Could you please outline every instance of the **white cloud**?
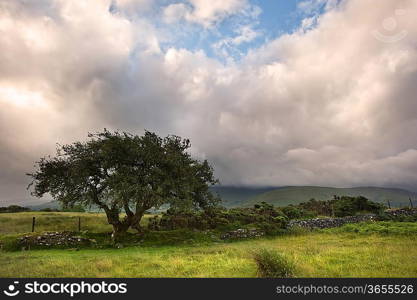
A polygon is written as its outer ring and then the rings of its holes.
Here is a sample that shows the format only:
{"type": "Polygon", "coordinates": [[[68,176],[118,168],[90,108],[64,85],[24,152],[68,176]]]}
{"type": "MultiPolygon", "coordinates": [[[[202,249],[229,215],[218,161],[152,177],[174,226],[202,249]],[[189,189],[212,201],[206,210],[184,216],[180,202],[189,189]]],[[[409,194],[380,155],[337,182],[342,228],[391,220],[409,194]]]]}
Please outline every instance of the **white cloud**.
{"type": "Polygon", "coordinates": [[[299,2],[297,5],[300,10],[306,14],[314,14],[318,12],[320,10],[324,8],[326,10],[334,9],[338,4],[341,0],[306,0],[299,2]]]}
{"type": "Polygon", "coordinates": [[[130,14],[138,12],[143,12],[149,10],[152,6],[154,1],[152,0],[114,0],[113,3],[114,4],[120,9],[127,13],[131,13],[130,14]]]}
{"type": "Polygon", "coordinates": [[[191,11],[190,7],[189,7],[183,3],[174,3],[176,4],[171,4],[164,8],[163,13],[163,15],[165,22],[170,23],[178,22],[180,20],[186,18],[186,17],[190,12],[191,11]]]}
{"type": "Polygon", "coordinates": [[[171,4],[164,8],[163,14],[166,22],[171,23],[182,20],[186,20],[188,22],[199,24],[207,28],[211,27],[225,19],[226,17],[237,14],[254,17],[253,16],[260,14],[259,8],[249,4],[248,0],[213,0],[209,1],[203,0],[188,0],[184,3],[177,3],[171,4]]]}
{"type": "Polygon", "coordinates": [[[227,62],[232,63],[246,54],[238,48],[242,44],[249,43],[262,35],[261,31],[258,31],[253,28],[253,24],[247,24],[238,26],[236,30],[234,31],[236,35],[229,37],[225,37],[215,42],[212,46],[216,54],[226,60],[227,62]]]}
{"type": "MultiPolygon", "coordinates": [[[[112,2],[99,0],[84,2],[42,0],[25,4],[12,0],[0,3],[0,184],[3,200],[18,202],[27,198],[25,173],[31,170],[33,162],[45,154],[51,154],[56,142],[65,143],[85,137],[86,133],[107,127],[141,133],[144,128],[164,134],[172,133],[191,138],[195,153],[212,161],[222,183],[270,185],[309,184],[346,186],[359,185],[378,185],[412,187],[417,184],[417,106],[414,98],[417,93],[417,28],[414,23],[417,7],[415,0],[382,1],[376,6],[374,0],[346,0],[320,17],[315,25],[269,42],[259,49],[253,50],[238,63],[224,65],[216,59],[208,57],[203,50],[192,51],[171,47],[164,51],[160,44],[162,34],[153,24],[154,20],[144,17],[131,18],[108,10],[112,2]],[[406,30],[407,35],[395,43],[383,42],[372,34],[376,30],[388,38],[406,30]],[[395,26],[387,26],[386,18],[396,18],[395,26]],[[394,11],[405,8],[406,14],[399,16],[394,11]]],[[[239,11],[234,0],[223,6],[216,1],[191,1],[185,4],[186,10],[182,17],[204,26],[212,26],[228,15],[239,11]]],[[[245,43],[254,38],[253,28],[247,27],[228,40],[229,45],[245,43]]]]}

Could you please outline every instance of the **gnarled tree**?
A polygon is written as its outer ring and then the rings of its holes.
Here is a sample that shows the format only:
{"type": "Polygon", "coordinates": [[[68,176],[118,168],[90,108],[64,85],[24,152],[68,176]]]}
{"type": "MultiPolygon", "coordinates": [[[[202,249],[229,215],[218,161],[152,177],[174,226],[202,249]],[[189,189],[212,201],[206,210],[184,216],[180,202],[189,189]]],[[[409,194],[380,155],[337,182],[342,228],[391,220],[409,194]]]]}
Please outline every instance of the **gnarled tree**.
{"type": "Polygon", "coordinates": [[[190,147],[190,141],[173,135],[162,138],[147,130],[143,136],[134,135],[124,132],[111,132],[105,129],[104,132],[88,135],[89,139],[85,142],[78,142],[71,144],[57,147],[56,157],[45,157],[35,164],[36,172],[28,174],[33,180],[29,187],[33,186],[32,195],[40,197],[47,193],[60,202],[65,206],[80,204],[87,206],[92,204],[104,210],[108,221],[113,227],[113,238],[117,241],[130,227],[140,231],[140,221],[146,210],[159,207],[164,204],[168,204],[174,207],[203,209],[217,205],[219,200],[210,193],[209,186],[218,182],[214,177],[212,168],[207,161],[200,161],[193,158],[187,151],[190,147]],[[121,212],[125,212],[125,217],[120,217],[121,212]]]}

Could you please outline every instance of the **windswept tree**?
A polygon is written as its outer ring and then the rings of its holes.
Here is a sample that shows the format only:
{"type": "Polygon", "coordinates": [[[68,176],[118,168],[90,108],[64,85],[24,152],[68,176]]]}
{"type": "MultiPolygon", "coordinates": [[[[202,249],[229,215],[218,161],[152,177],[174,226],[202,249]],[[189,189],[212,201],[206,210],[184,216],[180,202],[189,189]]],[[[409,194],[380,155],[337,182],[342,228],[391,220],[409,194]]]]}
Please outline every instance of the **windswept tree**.
{"type": "Polygon", "coordinates": [[[28,188],[32,187],[32,196],[41,197],[47,193],[67,207],[80,204],[85,206],[94,205],[104,210],[108,221],[113,227],[113,238],[117,241],[130,227],[141,231],[140,222],[146,210],[159,207],[164,204],[183,209],[204,209],[216,206],[219,200],[210,193],[209,186],[218,182],[214,177],[212,168],[207,161],[200,161],[191,157],[187,151],[191,145],[189,140],[172,135],[162,138],[156,134],[148,131],[142,136],[134,135],[124,132],[103,130],[103,132],[88,135],[89,139],[85,142],[76,142],[72,144],[57,147],[56,157],[43,157],[35,164],[36,172],[28,174],[33,179],[28,188]],[[125,212],[125,216],[121,218],[121,212],[125,212]]]}

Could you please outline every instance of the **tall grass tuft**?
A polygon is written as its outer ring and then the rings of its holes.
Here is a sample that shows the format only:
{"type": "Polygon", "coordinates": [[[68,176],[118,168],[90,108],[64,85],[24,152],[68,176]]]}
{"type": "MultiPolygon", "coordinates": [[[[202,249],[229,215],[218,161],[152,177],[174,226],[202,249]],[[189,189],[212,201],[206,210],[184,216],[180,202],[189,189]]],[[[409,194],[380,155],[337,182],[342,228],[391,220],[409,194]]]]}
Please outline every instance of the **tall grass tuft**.
{"type": "Polygon", "coordinates": [[[295,265],[290,259],[283,255],[275,251],[266,249],[261,249],[253,252],[253,257],[257,265],[258,272],[258,276],[264,278],[288,278],[294,276],[295,265]]]}

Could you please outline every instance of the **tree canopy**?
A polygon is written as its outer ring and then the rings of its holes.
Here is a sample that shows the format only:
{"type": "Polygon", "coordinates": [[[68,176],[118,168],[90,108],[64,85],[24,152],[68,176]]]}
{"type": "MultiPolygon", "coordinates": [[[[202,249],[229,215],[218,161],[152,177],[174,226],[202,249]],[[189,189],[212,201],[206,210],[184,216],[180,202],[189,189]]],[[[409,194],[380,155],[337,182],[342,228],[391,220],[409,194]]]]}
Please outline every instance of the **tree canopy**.
{"type": "Polygon", "coordinates": [[[162,138],[154,133],[147,131],[141,136],[119,131],[112,132],[105,129],[103,132],[88,135],[88,140],[84,142],[77,142],[67,145],[58,145],[56,155],[42,158],[35,164],[36,172],[28,174],[32,179],[32,196],[41,197],[47,193],[67,207],[79,204],[87,206],[94,204],[105,211],[109,223],[113,225],[114,235],[116,237],[125,232],[130,227],[140,230],[139,223],[145,211],[151,208],[157,208],[164,204],[183,209],[188,208],[203,209],[216,206],[219,200],[210,193],[209,186],[218,183],[213,174],[213,169],[206,160],[202,161],[192,158],[187,151],[191,146],[190,140],[173,135],[162,138]],[[127,214],[122,220],[119,216],[123,211],[127,214]]]}

